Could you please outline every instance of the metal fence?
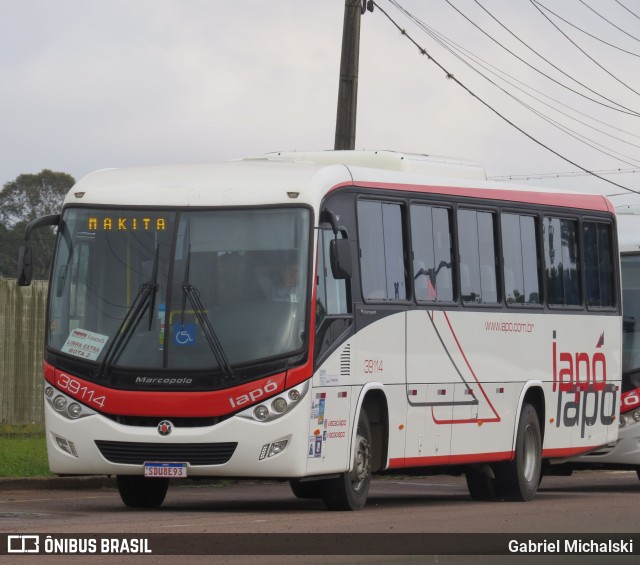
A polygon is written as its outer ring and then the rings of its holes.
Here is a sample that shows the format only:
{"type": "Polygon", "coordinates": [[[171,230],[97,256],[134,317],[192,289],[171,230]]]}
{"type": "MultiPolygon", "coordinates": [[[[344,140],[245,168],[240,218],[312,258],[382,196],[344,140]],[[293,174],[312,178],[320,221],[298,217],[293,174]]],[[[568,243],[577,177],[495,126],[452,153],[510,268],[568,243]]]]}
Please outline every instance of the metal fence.
{"type": "Polygon", "coordinates": [[[0,424],[20,425],[33,423],[40,424],[44,423],[43,408],[43,389],[42,368],[45,321],[45,309],[48,283],[44,281],[34,281],[30,287],[19,287],[15,279],[0,278],[0,424]]]}

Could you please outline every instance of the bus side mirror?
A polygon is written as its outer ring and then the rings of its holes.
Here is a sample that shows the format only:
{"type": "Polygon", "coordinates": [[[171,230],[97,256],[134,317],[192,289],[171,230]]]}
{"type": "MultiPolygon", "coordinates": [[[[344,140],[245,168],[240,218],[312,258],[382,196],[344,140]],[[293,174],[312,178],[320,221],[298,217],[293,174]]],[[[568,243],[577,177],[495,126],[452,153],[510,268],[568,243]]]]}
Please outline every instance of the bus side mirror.
{"type": "Polygon", "coordinates": [[[344,239],[334,239],[330,241],[330,260],[331,268],[334,279],[350,279],[352,274],[351,248],[348,240],[344,239]]]}
{"type": "Polygon", "coordinates": [[[18,281],[18,286],[29,286],[32,281],[33,266],[32,265],[32,248],[28,245],[22,245],[19,250],[18,257],[18,265],[17,269],[18,281]]]}

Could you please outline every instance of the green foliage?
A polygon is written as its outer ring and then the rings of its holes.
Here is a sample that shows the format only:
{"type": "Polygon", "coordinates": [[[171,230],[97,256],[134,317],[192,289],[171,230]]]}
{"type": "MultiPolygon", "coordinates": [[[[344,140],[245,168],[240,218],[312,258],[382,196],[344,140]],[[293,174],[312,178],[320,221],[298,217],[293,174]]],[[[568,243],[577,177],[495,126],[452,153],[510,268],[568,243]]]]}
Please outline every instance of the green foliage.
{"type": "MultiPolygon", "coordinates": [[[[74,178],[68,174],[45,169],[37,174],[24,174],[5,184],[0,192],[0,276],[9,277],[16,277],[18,250],[23,241],[25,227],[28,222],[39,217],[60,212],[65,195],[75,183],[74,178]]],[[[53,243],[55,236],[52,228],[41,228],[33,233],[29,243],[33,249],[33,279],[47,279],[48,275],[53,243]]]]}
{"type": "Polygon", "coordinates": [[[22,433],[18,432],[0,433],[0,477],[22,477],[51,476],[48,465],[45,436],[43,432],[35,433],[22,433]]]}

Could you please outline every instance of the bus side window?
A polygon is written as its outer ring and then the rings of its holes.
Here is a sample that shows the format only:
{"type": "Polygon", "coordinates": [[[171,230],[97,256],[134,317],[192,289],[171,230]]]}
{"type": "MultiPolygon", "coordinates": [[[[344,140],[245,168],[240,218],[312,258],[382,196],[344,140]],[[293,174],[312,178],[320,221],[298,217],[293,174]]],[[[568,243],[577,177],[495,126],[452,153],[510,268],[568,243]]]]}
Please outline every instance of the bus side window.
{"type": "Polygon", "coordinates": [[[611,225],[607,223],[584,221],[583,226],[583,245],[585,261],[585,286],[587,305],[598,307],[611,307],[615,305],[613,268],[614,262],[611,253],[611,225]]]}
{"type": "Polygon", "coordinates": [[[363,299],[368,300],[380,301],[397,300],[407,300],[407,286],[406,282],[407,272],[404,261],[404,248],[402,218],[402,207],[398,204],[373,201],[360,200],[357,207],[358,211],[358,228],[363,299]]]}
{"type": "Polygon", "coordinates": [[[531,216],[509,213],[502,213],[501,220],[502,244],[504,267],[504,288],[507,304],[535,304],[539,303],[538,250],[535,226],[535,218],[531,216]]]}
{"type": "Polygon", "coordinates": [[[496,214],[489,212],[464,209],[458,209],[458,235],[460,259],[461,292],[463,302],[485,304],[498,302],[499,297],[496,272],[497,273],[494,223],[496,214]]]}
{"type": "Polygon", "coordinates": [[[413,273],[415,293],[418,302],[440,302],[453,300],[451,240],[449,209],[418,204],[412,204],[410,212],[411,218],[411,233],[414,256],[413,265],[413,273]]]}
{"type": "Polygon", "coordinates": [[[581,304],[578,264],[578,241],[577,220],[554,218],[545,218],[543,227],[548,303],[552,305],[577,305],[581,304]]]}

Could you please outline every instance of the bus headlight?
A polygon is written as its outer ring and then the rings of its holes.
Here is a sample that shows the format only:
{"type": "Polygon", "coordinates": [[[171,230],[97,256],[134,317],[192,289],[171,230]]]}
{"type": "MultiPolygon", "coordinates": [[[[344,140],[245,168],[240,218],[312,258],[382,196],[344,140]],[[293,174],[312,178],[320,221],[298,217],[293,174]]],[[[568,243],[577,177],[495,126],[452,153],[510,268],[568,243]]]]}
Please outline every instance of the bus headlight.
{"type": "Polygon", "coordinates": [[[275,413],[280,414],[284,413],[285,412],[287,408],[287,404],[286,400],[282,397],[277,397],[271,404],[271,408],[275,413]]]}
{"type": "Polygon", "coordinates": [[[68,419],[73,420],[96,414],[96,412],[72,398],[58,391],[53,386],[46,386],[44,392],[45,400],[62,416],[68,419]]]}
{"type": "Polygon", "coordinates": [[[268,422],[276,419],[291,411],[300,401],[305,396],[309,389],[309,382],[307,381],[264,402],[256,406],[248,408],[236,414],[239,417],[260,422],[268,422]]]}
{"type": "Polygon", "coordinates": [[[56,396],[52,403],[54,408],[59,412],[63,412],[65,410],[67,403],[66,397],[62,395],[57,395],[59,396],[56,396]]]}
{"type": "Polygon", "coordinates": [[[79,404],[74,402],[75,403],[71,403],[67,409],[67,413],[71,419],[76,419],[80,416],[82,412],[82,408],[79,404]]]}
{"type": "Polygon", "coordinates": [[[633,411],[632,416],[634,420],[634,421],[639,422],[640,420],[640,408],[638,408],[633,411]]]}
{"type": "Polygon", "coordinates": [[[260,421],[266,421],[269,416],[269,411],[267,407],[263,405],[259,405],[254,409],[253,414],[255,418],[256,419],[260,421]]]}

